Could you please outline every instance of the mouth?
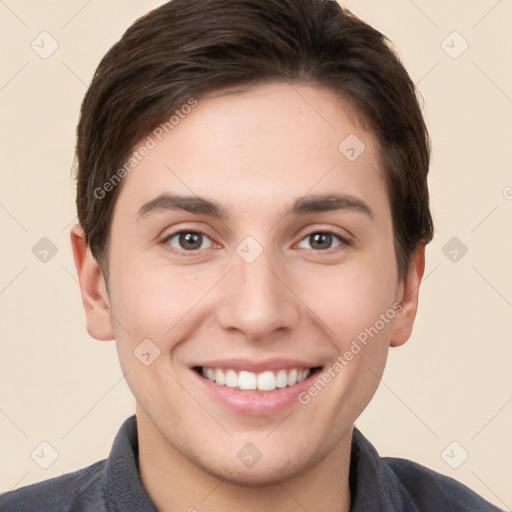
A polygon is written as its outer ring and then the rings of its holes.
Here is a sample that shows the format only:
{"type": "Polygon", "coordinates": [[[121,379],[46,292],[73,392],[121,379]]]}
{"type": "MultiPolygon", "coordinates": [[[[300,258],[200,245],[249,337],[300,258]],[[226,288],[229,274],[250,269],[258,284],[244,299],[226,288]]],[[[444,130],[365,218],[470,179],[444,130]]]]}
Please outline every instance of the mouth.
{"type": "Polygon", "coordinates": [[[261,359],[247,358],[235,358],[198,361],[189,366],[199,393],[203,394],[223,409],[239,415],[258,417],[270,416],[290,410],[300,404],[298,397],[310,387],[324,366],[315,366],[304,360],[285,358],[261,359]]]}
{"type": "Polygon", "coordinates": [[[275,392],[287,388],[293,388],[310,378],[321,370],[322,366],[312,367],[304,367],[300,366],[291,368],[271,369],[255,372],[247,370],[239,370],[232,368],[225,368],[201,366],[196,366],[191,368],[201,377],[219,386],[223,386],[235,390],[239,391],[263,393],[275,392]]]}

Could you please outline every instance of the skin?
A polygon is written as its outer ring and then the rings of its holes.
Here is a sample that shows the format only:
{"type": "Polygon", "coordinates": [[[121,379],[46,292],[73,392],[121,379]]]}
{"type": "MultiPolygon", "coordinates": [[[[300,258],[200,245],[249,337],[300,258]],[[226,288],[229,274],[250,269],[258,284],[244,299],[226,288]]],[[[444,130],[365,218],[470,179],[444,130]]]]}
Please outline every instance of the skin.
{"type": "Polygon", "coordinates": [[[393,244],[392,218],[374,135],[355,125],[348,106],[330,91],[314,85],[270,83],[255,89],[206,97],[126,176],[114,210],[109,251],[109,289],[78,225],[72,229],[71,238],[90,335],[99,340],[116,340],[120,362],[136,401],[141,480],[159,511],[184,510],[216,511],[227,510],[262,511],[271,510],[346,511],[350,510],[349,461],[353,423],[376,392],[390,346],[399,346],[409,339],[417,309],[419,287],[424,269],[424,246],[412,255],[406,279],[399,281],[393,244]],[[394,304],[403,307],[322,391],[306,405],[295,402],[292,407],[271,415],[246,415],[233,411],[204,393],[190,367],[194,361],[238,357],[259,361],[269,357],[300,358],[328,368],[363,330],[373,325],[394,304]],[[163,192],[201,196],[221,203],[229,215],[223,220],[179,210],[164,210],[136,219],[142,205],[163,192]],[[346,193],[367,203],[374,217],[353,209],[346,209],[286,216],[294,200],[302,195],[346,193]],[[193,254],[175,238],[163,240],[181,229],[206,234],[201,249],[193,254]],[[356,134],[367,149],[352,163],[337,148],[348,134],[356,134]],[[132,351],[148,337],[162,351],[150,366],[142,365],[132,351]],[[264,250],[254,262],[248,264],[235,250],[248,235],[254,238],[264,250]],[[235,455],[249,441],[263,453],[260,461],[248,469],[235,455]],[[331,228],[351,243],[342,243],[335,237],[320,250],[308,236],[331,228]]]}

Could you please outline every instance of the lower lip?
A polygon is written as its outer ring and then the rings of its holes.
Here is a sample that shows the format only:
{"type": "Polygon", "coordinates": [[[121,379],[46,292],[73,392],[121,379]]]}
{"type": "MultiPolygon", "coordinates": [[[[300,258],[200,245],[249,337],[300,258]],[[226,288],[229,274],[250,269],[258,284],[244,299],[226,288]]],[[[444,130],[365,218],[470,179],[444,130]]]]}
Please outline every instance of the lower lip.
{"type": "Polygon", "coordinates": [[[316,371],[310,375],[303,381],[294,385],[263,392],[244,390],[244,391],[223,385],[219,385],[214,382],[199,375],[195,370],[191,370],[197,378],[202,389],[204,390],[217,401],[238,413],[255,416],[260,416],[269,415],[286,410],[298,402],[298,395],[303,392],[310,386],[312,381],[316,376],[318,372],[316,371]]]}

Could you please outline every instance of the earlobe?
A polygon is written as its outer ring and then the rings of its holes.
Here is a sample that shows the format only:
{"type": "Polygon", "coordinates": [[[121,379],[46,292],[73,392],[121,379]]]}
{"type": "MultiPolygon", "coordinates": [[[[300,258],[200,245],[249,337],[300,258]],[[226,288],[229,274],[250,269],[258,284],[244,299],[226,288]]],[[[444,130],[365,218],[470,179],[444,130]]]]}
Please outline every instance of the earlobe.
{"type": "Polygon", "coordinates": [[[80,287],[81,295],[87,319],[87,329],[89,334],[95,339],[105,341],[114,339],[114,336],[110,311],[110,303],[104,278],[102,273],[87,243],[82,229],[78,224],[72,227],[70,234],[72,249],[80,287]]]}
{"type": "Polygon", "coordinates": [[[423,277],[425,265],[425,246],[420,246],[410,257],[408,273],[406,277],[399,287],[396,301],[401,304],[401,309],[395,317],[393,324],[391,337],[390,346],[395,347],[402,345],[408,340],[411,334],[417,310],[420,284],[423,277]]]}

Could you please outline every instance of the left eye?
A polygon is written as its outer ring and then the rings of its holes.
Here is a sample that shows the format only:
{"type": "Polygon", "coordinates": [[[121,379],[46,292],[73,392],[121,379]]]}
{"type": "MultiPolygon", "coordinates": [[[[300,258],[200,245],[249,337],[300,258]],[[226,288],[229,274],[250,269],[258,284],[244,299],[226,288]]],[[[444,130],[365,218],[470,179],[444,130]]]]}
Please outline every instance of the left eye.
{"type": "MultiPolygon", "coordinates": [[[[310,244],[312,249],[322,251],[331,249],[333,241],[338,240],[336,246],[345,245],[347,244],[346,240],[345,240],[334,232],[326,231],[321,231],[317,232],[311,233],[301,240],[301,244],[305,242],[310,244]]],[[[304,246],[298,245],[302,247],[304,246]]]]}
{"type": "Polygon", "coordinates": [[[187,251],[192,251],[204,249],[203,242],[207,239],[211,244],[212,242],[204,233],[191,231],[181,231],[174,234],[168,236],[163,242],[166,243],[177,249],[187,251]],[[178,246],[175,245],[177,242],[178,246]]]}

